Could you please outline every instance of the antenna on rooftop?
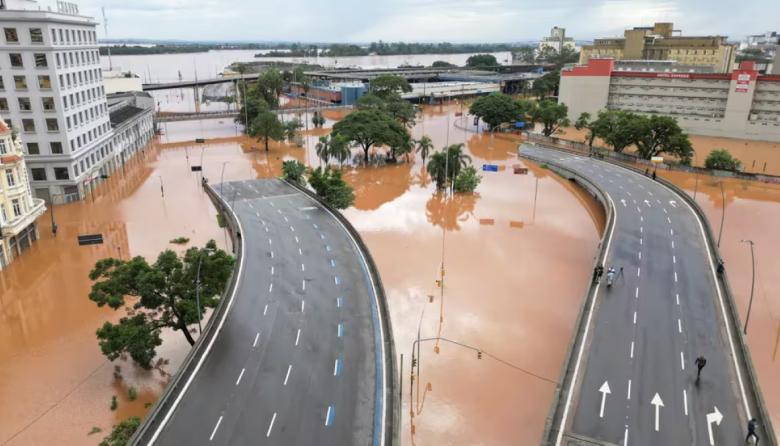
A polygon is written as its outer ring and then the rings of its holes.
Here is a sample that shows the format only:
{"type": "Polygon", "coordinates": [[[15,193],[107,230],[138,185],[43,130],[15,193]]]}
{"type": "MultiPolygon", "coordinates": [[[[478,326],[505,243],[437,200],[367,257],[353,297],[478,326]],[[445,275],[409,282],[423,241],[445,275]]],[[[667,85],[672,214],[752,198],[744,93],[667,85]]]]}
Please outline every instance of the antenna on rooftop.
{"type": "MultiPolygon", "coordinates": [[[[103,19],[104,28],[104,32],[106,40],[108,40],[108,35],[107,26],[108,22],[106,17],[105,8],[106,7],[101,7],[103,19]]],[[[109,71],[113,71],[112,61],[111,56],[111,48],[110,43],[107,42],[107,50],[109,62],[109,71]]]]}

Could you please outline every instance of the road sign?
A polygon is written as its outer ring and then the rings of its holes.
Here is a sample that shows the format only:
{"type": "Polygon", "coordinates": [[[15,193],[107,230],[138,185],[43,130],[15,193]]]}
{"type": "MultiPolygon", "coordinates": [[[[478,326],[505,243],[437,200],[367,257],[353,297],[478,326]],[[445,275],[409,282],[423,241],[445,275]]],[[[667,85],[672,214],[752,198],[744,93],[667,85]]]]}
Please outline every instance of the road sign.
{"type": "Polygon", "coordinates": [[[664,160],[663,157],[659,156],[653,156],[651,159],[651,163],[655,164],[659,164],[663,163],[664,160]]]}
{"type": "Polygon", "coordinates": [[[482,169],[483,171],[490,172],[498,172],[498,165],[490,164],[483,164],[482,169]]]}
{"type": "Polygon", "coordinates": [[[520,121],[516,121],[518,122],[515,122],[515,127],[521,129],[525,127],[525,122],[520,121]]]}
{"type": "Polygon", "coordinates": [[[103,244],[103,238],[102,234],[92,234],[86,235],[78,236],[78,243],[82,246],[86,245],[103,244]]]}

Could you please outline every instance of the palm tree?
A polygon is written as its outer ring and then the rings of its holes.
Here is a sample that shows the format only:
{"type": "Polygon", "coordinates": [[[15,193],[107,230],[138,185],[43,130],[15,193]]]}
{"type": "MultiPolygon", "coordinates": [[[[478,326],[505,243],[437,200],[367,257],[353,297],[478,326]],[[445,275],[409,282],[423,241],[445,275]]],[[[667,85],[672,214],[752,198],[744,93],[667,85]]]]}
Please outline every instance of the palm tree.
{"type": "Polygon", "coordinates": [[[351,154],[351,149],[349,145],[349,141],[344,137],[338,134],[331,136],[329,154],[339,161],[341,167],[343,168],[343,163],[350,158],[351,154]]]}
{"type": "Polygon", "coordinates": [[[472,160],[470,156],[464,152],[464,144],[462,143],[450,145],[446,150],[449,158],[450,178],[453,180],[460,173],[461,169],[471,164],[472,160]]]}
{"type": "Polygon", "coordinates": [[[433,147],[432,139],[427,135],[423,135],[420,139],[415,141],[416,145],[416,152],[420,154],[423,162],[423,166],[425,166],[426,159],[430,151],[433,147]]]}
{"type": "Polygon", "coordinates": [[[463,168],[471,164],[472,158],[464,152],[464,144],[460,143],[451,145],[443,150],[435,153],[431,157],[427,169],[429,173],[435,181],[439,190],[454,185],[454,180],[463,168]]]}
{"type": "Polygon", "coordinates": [[[318,142],[315,146],[316,154],[321,159],[321,165],[323,160],[327,166],[329,160],[331,156],[331,141],[329,136],[321,136],[318,142]]]}
{"type": "Polygon", "coordinates": [[[427,166],[427,170],[436,183],[437,189],[443,189],[447,187],[447,161],[445,153],[443,151],[439,152],[436,152],[431,156],[430,161],[427,166]]]}

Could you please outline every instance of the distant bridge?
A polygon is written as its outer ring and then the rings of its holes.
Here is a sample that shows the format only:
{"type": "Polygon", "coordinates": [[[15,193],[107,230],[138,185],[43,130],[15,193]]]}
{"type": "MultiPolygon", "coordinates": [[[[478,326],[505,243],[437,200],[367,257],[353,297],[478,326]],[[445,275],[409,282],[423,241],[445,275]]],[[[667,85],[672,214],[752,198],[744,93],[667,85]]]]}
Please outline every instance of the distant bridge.
{"type": "MultiPolygon", "coordinates": [[[[157,114],[155,118],[158,123],[208,119],[230,118],[234,118],[238,116],[238,111],[210,111],[206,112],[180,113],[168,113],[161,115],[157,114]]],[[[302,113],[314,110],[335,109],[351,109],[353,106],[337,105],[329,105],[327,106],[319,106],[278,109],[272,110],[276,113],[302,113]]]]}

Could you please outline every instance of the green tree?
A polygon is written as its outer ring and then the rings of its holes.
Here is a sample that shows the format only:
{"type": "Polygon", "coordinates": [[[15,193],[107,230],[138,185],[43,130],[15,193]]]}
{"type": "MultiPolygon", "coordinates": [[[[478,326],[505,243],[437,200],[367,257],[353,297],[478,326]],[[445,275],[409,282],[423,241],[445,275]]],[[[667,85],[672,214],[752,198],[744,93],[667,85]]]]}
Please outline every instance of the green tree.
{"type": "Polygon", "coordinates": [[[458,176],[462,169],[471,164],[471,158],[464,151],[464,144],[460,143],[451,145],[443,150],[432,155],[430,161],[427,166],[427,170],[436,183],[438,189],[443,189],[453,185],[453,180],[458,176]]]}
{"type": "Polygon", "coordinates": [[[246,97],[246,102],[241,105],[238,115],[234,120],[242,125],[246,125],[246,118],[251,124],[261,111],[267,111],[269,108],[268,103],[261,97],[255,94],[254,95],[251,89],[249,93],[246,97]]]}
{"type": "Polygon", "coordinates": [[[326,121],[326,120],[323,115],[319,112],[315,110],[315,111],[312,117],[312,122],[314,126],[318,128],[323,126],[326,121]]]}
{"type": "Polygon", "coordinates": [[[416,145],[416,152],[420,154],[424,166],[430,150],[433,148],[433,143],[430,137],[424,134],[421,138],[415,141],[416,145]]]}
{"type": "Polygon", "coordinates": [[[693,154],[693,148],[687,136],[682,130],[674,117],[653,115],[649,117],[641,116],[637,116],[634,123],[637,127],[637,137],[635,142],[640,156],[645,159],[649,159],[662,153],[667,153],[677,157],[684,164],[689,164],[693,154]]]}
{"type": "Polygon", "coordinates": [[[595,126],[596,120],[591,120],[591,115],[587,112],[583,112],[578,118],[575,122],[574,127],[579,130],[587,129],[589,133],[587,137],[589,148],[592,151],[594,139],[598,136],[597,131],[597,127],[595,126]]]}
{"type": "Polygon", "coordinates": [[[734,171],[739,171],[741,167],[741,161],[731,155],[729,151],[725,149],[714,149],[707,157],[705,161],[705,167],[709,169],[727,170],[734,171]]]}
{"type": "Polygon", "coordinates": [[[386,75],[380,75],[369,81],[370,92],[377,95],[381,98],[386,99],[389,95],[402,93],[411,92],[412,88],[408,81],[403,77],[396,75],[386,75]]]}
{"type": "Polygon", "coordinates": [[[295,142],[294,141],[298,135],[299,131],[303,126],[302,122],[297,118],[293,118],[284,124],[284,129],[285,135],[289,143],[295,142]]]}
{"type": "Polygon", "coordinates": [[[337,134],[331,136],[330,141],[330,152],[331,156],[337,160],[342,168],[345,161],[349,160],[351,156],[351,149],[349,141],[342,135],[337,134]]]}
{"type": "Polygon", "coordinates": [[[560,82],[560,71],[554,71],[546,73],[538,79],[534,80],[531,89],[531,93],[538,97],[540,99],[544,98],[550,95],[557,96],[560,82]]]}
{"type": "Polygon", "coordinates": [[[197,268],[200,263],[200,297],[201,307],[212,308],[216,306],[230,276],[235,260],[225,252],[217,248],[216,243],[212,240],[203,248],[189,248],[181,258],[174,251],[168,250],[161,252],[155,263],[150,265],[143,257],[138,256],[128,261],[111,258],[99,260],[88,277],[95,282],[88,297],[100,307],[106,305],[115,310],[126,306],[130,306],[128,316],[121,318],[118,324],[107,322],[96,332],[103,355],[113,361],[126,352],[141,366],[148,369],[155,354],[155,348],[161,344],[160,332],[164,327],[181,331],[190,344],[195,344],[187,326],[198,322],[202,313],[196,305],[196,282],[197,268]]]}
{"type": "Polygon", "coordinates": [[[469,57],[466,62],[466,66],[472,68],[493,68],[497,66],[498,62],[495,56],[491,54],[476,54],[469,57]]]}
{"type": "Polygon", "coordinates": [[[567,118],[568,110],[567,106],[551,100],[543,100],[530,112],[532,122],[540,122],[543,126],[542,133],[546,136],[550,136],[556,132],[560,127],[564,127],[570,124],[567,118]]]}
{"type": "Polygon", "coordinates": [[[458,66],[445,61],[437,60],[432,63],[431,67],[436,68],[454,68],[458,66]]]}
{"type": "Polygon", "coordinates": [[[327,165],[331,156],[330,145],[331,147],[331,137],[327,135],[321,136],[315,146],[315,151],[319,159],[327,165]]]}
{"type": "Polygon", "coordinates": [[[114,426],[111,433],[100,442],[99,446],[124,446],[128,445],[130,439],[141,424],[141,418],[134,416],[125,420],[114,426]]]}
{"type": "Polygon", "coordinates": [[[596,131],[601,138],[617,152],[623,152],[626,147],[636,143],[640,130],[642,117],[633,113],[619,110],[603,110],[598,113],[596,121],[592,124],[596,127],[596,131]]]}
{"type": "Polygon", "coordinates": [[[266,152],[269,150],[269,142],[271,139],[276,140],[282,140],[285,136],[285,126],[279,120],[277,114],[269,110],[262,110],[256,117],[252,123],[249,134],[250,136],[258,138],[258,141],[263,141],[266,152]]]}
{"type": "Polygon", "coordinates": [[[481,181],[481,176],[479,176],[476,169],[472,166],[466,166],[455,178],[453,187],[456,192],[463,193],[473,193],[481,181]]]}
{"type": "Polygon", "coordinates": [[[373,93],[368,93],[360,97],[356,103],[356,108],[360,110],[373,110],[382,112],[389,115],[404,125],[410,127],[414,126],[417,111],[411,102],[404,100],[397,92],[390,92],[383,96],[373,93]]]}
{"type": "Polygon", "coordinates": [[[432,155],[426,168],[428,172],[435,181],[437,189],[441,190],[448,187],[448,179],[449,177],[448,172],[447,157],[444,151],[436,152],[432,155]]]}
{"type": "Polygon", "coordinates": [[[575,50],[569,47],[563,47],[560,52],[551,47],[544,47],[537,57],[537,61],[554,65],[556,70],[560,70],[564,65],[578,62],[579,58],[579,53],[575,50]]]}
{"type": "Polygon", "coordinates": [[[512,97],[502,93],[493,93],[487,96],[483,96],[474,101],[469,108],[469,113],[478,117],[488,124],[492,132],[502,124],[517,121],[520,111],[518,104],[512,97]]]}
{"type": "Polygon", "coordinates": [[[513,49],[513,58],[518,62],[526,64],[533,64],[535,61],[535,48],[528,45],[524,45],[513,49]]]}
{"type": "Polygon", "coordinates": [[[282,162],[282,178],[287,181],[303,185],[305,184],[305,179],[303,176],[306,170],[306,168],[303,164],[296,160],[287,160],[282,162]]]}
{"type": "Polygon", "coordinates": [[[399,146],[409,137],[408,131],[404,126],[384,112],[373,110],[357,110],[335,124],[333,128],[333,134],[342,136],[351,143],[359,145],[364,150],[364,160],[367,165],[369,161],[369,151],[371,147],[376,145],[399,146]]]}
{"type": "Polygon", "coordinates": [[[319,167],[312,171],[309,177],[309,182],[314,190],[323,200],[331,206],[337,209],[346,209],[354,203],[355,195],[353,190],[343,179],[340,171],[327,167],[323,169],[319,167]]]}

